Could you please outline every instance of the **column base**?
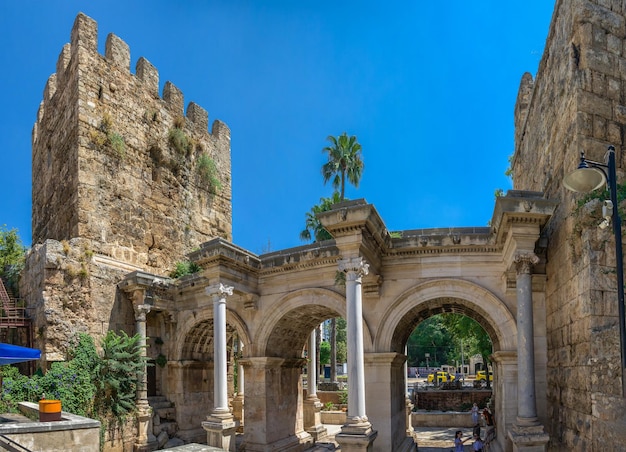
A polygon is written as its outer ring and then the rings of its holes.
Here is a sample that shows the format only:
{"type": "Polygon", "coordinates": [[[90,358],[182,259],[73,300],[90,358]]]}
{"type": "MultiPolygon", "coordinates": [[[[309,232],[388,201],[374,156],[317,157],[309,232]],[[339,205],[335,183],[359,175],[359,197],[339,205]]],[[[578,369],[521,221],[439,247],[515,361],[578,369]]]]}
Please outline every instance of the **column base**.
{"type": "Polygon", "coordinates": [[[406,424],[406,430],[407,436],[411,436],[412,437],[414,432],[414,428],[412,425],[412,416],[411,414],[413,410],[414,406],[412,402],[411,402],[409,398],[406,398],[405,401],[406,424]]]}
{"type": "Polygon", "coordinates": [[[342,426],[341,432],[335,436],[335,440],[339,445],[342,452],[361,452],[365,451],[369,452],[373,450],[373,441],[377,438],[378,432],[373,430],[367,418],[361,419],[358,418],[348,419],[348,422],[342,426]]]}
{"type": "Polygon", "coordinates": [[[316,441],[327,436],[327,430],[323,425],[321,421],[321,409],[323,405],[317,397],[310,397],[304,400],[303,405],[304,428],[306,432],[310,434],[315,441],[316,441]]]}
{"type": "Polygon", "coordinates": [[[235,435],[239,424],[231,414],[213,413],[201,424],[203,428],[207,433],[207,445],[229,451],[235,451],[235,435]]]}
{"type": "Polygon", "coordinates": [[[512,427],[507,433],[513,444],[513,452],[545,452],[549,439],[549,435],[544,430],[543,426],[534,419],[518,418],[517,422],[512,427]]]}
{"type": "Polygon", "coordinates": [[[142,400],[137,403],[137,424],[138,432],[137,441],[132,448],[136,452],[150,452],[158,449],[158,442],[153,433],[152,418],[152,409],[146,400],[142,400]]]}
{"type": "Polygon", "coordinates": [[[232,400],[232,406],[234,419],[239,422],[239,426],[237,430],[239,433],[243,432],[244,420],[244,394],[237,394],[232,400]]]}

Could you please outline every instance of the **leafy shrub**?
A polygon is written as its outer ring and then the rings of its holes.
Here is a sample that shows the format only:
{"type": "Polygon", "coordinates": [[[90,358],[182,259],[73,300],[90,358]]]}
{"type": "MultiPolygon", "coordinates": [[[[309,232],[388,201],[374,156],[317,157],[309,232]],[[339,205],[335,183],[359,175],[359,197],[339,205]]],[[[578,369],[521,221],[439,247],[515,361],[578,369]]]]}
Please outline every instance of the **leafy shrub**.
{"type": "Polygon", "coordinates": [[[221,183],[218,177],[218,173],[216,165],[213,159],[210,158],[206,153],[202,153],[198,159],[196,168],[201,181],[206,185],[211,193],[217,193],[222,187],[221,183]]]}
{"type": "Polygon", "coordinates": [[[179,154],[184,155],[189,155],[193,147],[193,144],[191,140],[181,128],[175,127],[170,130],[168,136],[168,140],[170,144],[179,154]]]}
{"type": "Polygon", "coordinates": [[[6,412],[16,412],[18,402],[25,401],[36,402],[44,397],[61,400],[63,410],[76,414],[95,418],[105,421],[112,418],[120,420],[134,410],[137,382],[146,362],[142,354],[139,335],[129,336],[123,332],[119,335],[110,330],[102,341],[103,356],[98,355],[93,339],[89,335],[81,333],[75,338],[68,354],[68,361],[53,363],[50,370],[44,375],[41,371],[29,378],[20,374],[17,368],[12,366],[3,366],[1,370],[3,376],[2,397],[0,408],[6,412]]]}
{"type": "Polygon", "coordinates": [[[107,135],[108,143],[110,146],[120,158],[124,158],[126,154],[126,148],[124,139],[119,133],[115,132],[109,132],[107,135]]]}
{"type": "Polygon", "coordinates": [[[175,270],[170,274],[170,277],[175,278],[179,278],[183,276],[191,274],[196,273],[203,269],[197,264],[193,262],[189,261],[180,261],[182,262],[177,262],[175,266],[175,270]]]}
{"type": "Polygon", "coordinates": [[[348,391],[344,389],[339,392],[339,396],[340,404],[347,404],[348,402],[348,391]]]}
{"type": "Polygon", "coordinates": [[[99,382],[97,390],[98,411],[105,414],[111,413],[114,417],[119,418],[133,411],[135,407],[135,397],[138,377],[143,371],[146,362],[142,354],[139,335],[129,336],[123,331],[119,335],[110,330],[102,341],[103,356],[99,369],[99,382]]]}

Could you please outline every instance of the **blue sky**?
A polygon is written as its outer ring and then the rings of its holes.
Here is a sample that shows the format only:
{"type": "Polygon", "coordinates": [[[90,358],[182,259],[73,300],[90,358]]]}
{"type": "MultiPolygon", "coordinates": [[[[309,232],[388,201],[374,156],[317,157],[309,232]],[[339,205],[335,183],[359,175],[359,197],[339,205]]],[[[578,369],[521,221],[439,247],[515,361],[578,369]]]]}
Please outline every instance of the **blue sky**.
{"type": "Polygon", "coordinates": [[[31,132],[46,81],[53,72],[62,46],[69,41],[71,28],[78,11],[98,21],[100,52],[108,33],[114,33],[130,45],[132,69],[141,55],[159,69],[161,87],[168,79],[184,92],[186,104],[192,100],[209,111],[210,121],[218,118],[230,125],[232,141],[233,242],[256,253],[302,245],[298,235],[304,226],[305,213],[323,197],[331,196],[332,186],[324,185],[320,172],[327,135],[355,134],[362,146],[365,167],[359,188],[347,187],[348,199],[364,198],[375,206],[390,230],[438,227],[485,226],[492,216],[495,190],[513,188],[504,173],[514,148],[513,113],[519,83],[524,72],[537,73],[555,2],[547,0],[413,1],[301,1],[286,0],[250,1],[125,1],[21,0],[0,2],[0,83],[3,88],[0,116],[1,175],[4,189],[0,201],[0,225],[18,229],[25,244],[31,245],[31,132]]]}

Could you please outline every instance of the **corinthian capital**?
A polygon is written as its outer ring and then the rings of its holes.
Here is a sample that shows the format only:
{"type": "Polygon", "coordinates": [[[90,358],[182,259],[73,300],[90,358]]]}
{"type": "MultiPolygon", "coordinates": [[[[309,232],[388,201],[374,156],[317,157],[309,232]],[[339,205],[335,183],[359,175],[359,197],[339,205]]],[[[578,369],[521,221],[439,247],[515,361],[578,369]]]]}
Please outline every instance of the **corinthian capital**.
{"type": "Polygon", "coordinates": [[[147,304],[136,304],[134,305],[135,319],[137,321],[141,321],[145,322],[147,313],[149,313],[151,309],[151,305],[147,304]]]}
{"type": "Polygon", "coordinates": [[[208,286],[205,290],[206,294],[214,297],[221,298],[226,298],[226,296],[232,296],[234,287],[232,286],[227,286],[221,283],[217,283],[219,284],[215,284],[208,286]]]}
{"type": "Polygon", "coordinates": [[[531,252],[520,252],[515,255],[514,260],[516,267],[517,274],[530,274],[533,266],[537,264],[539,260],[538,256],[531,252]]]}
{"type": "Polygon", "coordinates": [[[339,270],[345,273],[349,276],[351,273],[356,275],[356,277],[360,277],[365,276],[369,273],[369,264],[366,263],[362,257],[354,257],[356,258],[339,259],[339,270]]]}

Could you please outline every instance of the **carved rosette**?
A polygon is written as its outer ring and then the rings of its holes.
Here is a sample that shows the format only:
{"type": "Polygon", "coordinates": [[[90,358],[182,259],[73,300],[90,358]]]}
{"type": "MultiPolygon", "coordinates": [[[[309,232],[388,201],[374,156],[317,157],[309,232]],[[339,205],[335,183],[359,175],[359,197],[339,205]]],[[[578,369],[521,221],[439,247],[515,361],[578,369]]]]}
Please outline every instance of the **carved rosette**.
{"type": "Polygon", "coordinates": [[[346,273],[346,277],[348,281],[353,281],[361,278],[369,273],[369,264],[366,263],[362,257],[354,257],[356,258],[340,259],[339,262],[339,271],[346,273]]]}
{"type": "Polygon", "coordinates": [[[519,253],[515,255],[514,260],[516,271],[518,275],[525,274],[531,274],[532,268],[535,265],[539,262],[538,256],[531,252],[527,252],[525,253],[519,253]]]}

